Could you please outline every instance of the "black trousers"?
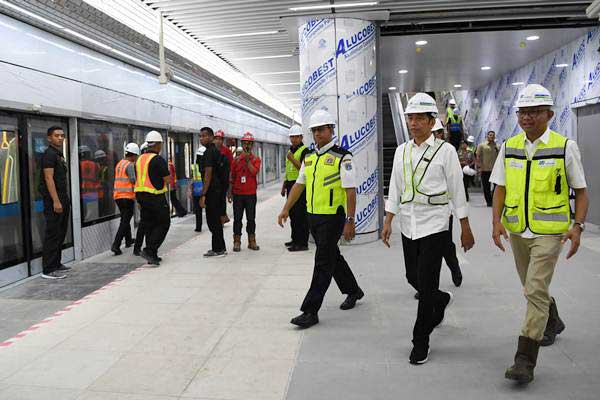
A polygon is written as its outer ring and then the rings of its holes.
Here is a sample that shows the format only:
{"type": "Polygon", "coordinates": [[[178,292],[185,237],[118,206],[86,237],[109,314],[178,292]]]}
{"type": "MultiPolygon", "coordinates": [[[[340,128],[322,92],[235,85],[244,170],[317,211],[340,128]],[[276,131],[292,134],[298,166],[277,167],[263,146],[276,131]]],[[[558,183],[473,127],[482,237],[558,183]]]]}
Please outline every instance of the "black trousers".
{"type": "Polygon", "coordinates": [[[493,194],[493,190],[491,190],[491,186],[490,181],[491,171],[482,171],[481,174],[482,185],[485,199],[488,206],[492,205],[493,194]]]}
{"type": "Polygon", "coordinates": [[[439,290],[440,269],[443,255],[448,247],[449,237],[449,231],[443,231],[419,239],[413,240],[402,235],[403,248],[406,270],[406,277],[410,285],[419,292],[419,299],[417,315],[413,330],[413,343],[429,345],[429,337],[434,328],[433,324],[436,318],[435,309],[448,299],[448,294],[439,290]]]}
{"type": "Polygon", "coordinates": [[[242,225],[243,227],[242,219],[245,211],[246,217],[246,231],[248,235],[254,235],[256,228],[255,218],[256,214],[256,209],[257,197],[255,193],[254,195],[233,195],[234,226],[233,227],[234,235],[242,235],[242,225]]]}
{"type": "Polygon", "coordinates": [[[202,214],[203,210],[200,206],[199,204],[200,198],[199,196],[193,196],[193,211],[195,215],[195,222],[196,220],[195,230],[199,231],[202,230],[203,221],[203,217],[202,214]]]}
{"type": "Polygon", "coordinates": [[[344,212],[333,215],[308,214],[308,219],[311,233],[315,240],[316,248],[314,270],[311,285],[301,307],[301,311],[311,313],[317,313],[321,306],[325,295],[333,278],[342,293],[346,295],[356,293],[359,287],[355,278],[348,264],[340,252],[338,242],[342,234],[345,221],[344,212]]]}
{"type": "Polygon", "coordinates": [[[132,236],[130,223],[134,213],[134,209],[135,201],[130,199],[116,199],[115,202],[119,208],[120,216],[120,224],[113,242],[113,247],[120,248],[123,238],[125,238],[126,244],[131,243],[132,239],[132,236]]]}
{"type": "Polygon", "coordinates": [[[453,233],[453,217],[451,214],[449,221],[449,236],[448,240],[449,242],[445,249],[443,254],[443,258],[450,270],[455,269],[453,268],[459,267],[459,262],[456,255],[456,247],[452,237],[453,233]]]}
{"type": "Polygon", "coordinates": [[[144,251],[150,255],[157,256],[158,249],[162,245],[170,227],[170,212],[167,200],[164,194],[158,195],[142,192],[136,194],[136,198],[141,208],[141,225],[143,225],[143,230],[145,234],[146,244],[144,251]]]}
{"type": "Polygon", "coordinates": [[[227,198],[228,186],[224,186],[224,187],[221,192],[222,201],[221,204],[221,215],[223,216],[227,216],[227,198]]]}
{"type": "Polygon", "coordinates": [[[51,198],[43,198],[44,207],[45,229],[42,253],[43,274],[51,273],[61,266],[62,245],[65,239],[69,227],[70,201],[67,197],[60,199],[63,209],[62,213],[54,213],[53,202],[51,198]]]}
{"type": "Polygon", "coordinates": [[[463,175],[463,182],[466,198],[467,201],[469,201],[469,194],[468,190],[469,184],[471,177],[467,175],[463,175]]]}
{"type": "Polygon", "coordinates": [[[136,233],[136,236],[134,246],[134,251],[140,251],[144,242],[145,236],[145,229],[144,222],[140,217],[140,219],[136,233]]]}
{"type": "MultiPolygon", "coordinates": [[[[291,227],[291,238],[293,243],[300,246],[308,246],[309,231],[308,224],[308,217],[306,205],[306,191],[303,191],[302,195],[290,210],[289,214],[291,227]]],[[[295,182],[296,181],[286,181],[286,190],[288,197],[295,182]]]]}
{"type": "Polygon", "coordinates": [[[185,215],[187,214],[187,210],[182,206],[177,197],[177,195],[176,190],[170,190],[170,198],[172,206],[174,207],[177,215],[180,216],[185,215]]]}
{"type": "Polygon", "coordinates": [[[222,191],[216,191],[214,192],[209,192],[206,196],[205,200],[206,208],[206,215],[207,223],[212,235],[212,251],[219,252],[226,250],[223,234],[223,227],[220,218],[222,216],[224,199],[222,191]]]}

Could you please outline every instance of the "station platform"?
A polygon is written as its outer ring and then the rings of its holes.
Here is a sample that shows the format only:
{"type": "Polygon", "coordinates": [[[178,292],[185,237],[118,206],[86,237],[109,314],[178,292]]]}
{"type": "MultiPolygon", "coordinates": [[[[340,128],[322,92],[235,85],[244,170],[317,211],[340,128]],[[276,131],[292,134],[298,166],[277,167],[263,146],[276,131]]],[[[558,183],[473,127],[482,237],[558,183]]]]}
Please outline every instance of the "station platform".
{"type": "MultiPolygon", "coordinates": [[[[160,268],[147,268],[127,250],[120,258],[104,253],[75,265],[71,277],[54,286],[37,278],[0,292],[0,368],[0,400],[165,400],[169,399],[224,400],[436,399],[597,399],[600,388],[600,311],[598,307],[600,236],[586,231],[579,254],[567,262],[564,248],[551,288],[567,327],[551,348],[541,348],[535,381],[525,388],[504,380],[504,369],[511,364],[526,305],[509,249],[505,255],[494,247],[491,237],[491,212],[480,195],[472,194],[470,218],[477,245],[471,252],[459,255],[465,281],[460,288],[453,287],[448,269],[442,266],[441,290],[451,290],[456,296],[443,324],[432,334],[430,361],[421,367],[408,364],[416,305],[412,288],[405,281],[400,232],[396,226],[390,250],[380,242],[341,248],[366,295],[352,311],[339,310],[343,297],[333,283],[319,316],[320,324],[303,331],[288,323],[298,310],[311,278],[314,252],[288,253],[283,245],[289,238],[289,224],[284,230],[276,225],[276,217],[284,201],[274,187],[261,193],[257,211],[257,239],[261,249],[257,253],[247,249],[244,233],[242,252],[217,259],[203,259],[211,238],[208,229],[195,235],[191,216],[175,222],[161,254],[164,260],[160,268]]],[[[231,222],[225,229],[227,244],[231,248],[231,222]]]]}

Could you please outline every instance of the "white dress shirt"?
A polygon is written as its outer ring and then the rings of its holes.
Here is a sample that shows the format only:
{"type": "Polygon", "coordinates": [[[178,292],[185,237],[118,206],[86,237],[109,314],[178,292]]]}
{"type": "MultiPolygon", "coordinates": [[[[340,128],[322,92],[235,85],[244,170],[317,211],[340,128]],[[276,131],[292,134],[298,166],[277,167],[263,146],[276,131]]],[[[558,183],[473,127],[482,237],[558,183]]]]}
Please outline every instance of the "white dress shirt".
{"type": "MultiPolygon", "coordinates": [[[[576,189],[581,189],[587,187],[579,149],[577,143],[570,139],[567,143],[565,151],[565,161],[566,177],[569,187],[576,189]]],[[[503,143],[495,163],[489,181],[499,186],[506,186],[505,155],[505,143],[503,143]]],[[[550,129],[548,128],[539,138],[532,142],[525,136],[525,151],[528,159],[531,160],[540,141],[547,145],[550,138],[550,129]]],[[[528,228],[522,234],[517,234],[524,238],[534,238],[540,236],[550,236],[546,235],[533,234],[528,228]]]]}
{"type": "Polygon", "coordinates": [[[412,154],[412,167],[414,171],[427,148],[435,144],[435,139],[432,135],[418,147],[412,140],[399,146],[395,153],[388,195],[385,211],[395,214],[400,214],[400,220],[402,235],[414,240],[447,230],[449,226],[449,217],[452,211],[458,220],[468,217],[468,207],[464,188],[462,171],[456,150],[451,144],[445,142],[430,163],[419,188],[421,192],[430,194],[446,192],[452,203],[445,205],[429,205],[412,202],[401,204],[401,197],[405,187],[403,154],[405,146],[410,146],[412,154]]]}
{"type": "MultiPolygon", "coordinates": [[[[352,160],[352,154],[348,153],[341,159],[340,172],[341,184],[342,188],[356,188],[356,175],[352,160]]],[[[305,166],[303,161],[300,168],[298,177],[296,183],[304,185],[306,184],[305,166]]],[[[334,146],[336,142],[332,141],[326,145],[321,148],[316,147],[316,151],[318,155],[324,154],[334,146]]]]}

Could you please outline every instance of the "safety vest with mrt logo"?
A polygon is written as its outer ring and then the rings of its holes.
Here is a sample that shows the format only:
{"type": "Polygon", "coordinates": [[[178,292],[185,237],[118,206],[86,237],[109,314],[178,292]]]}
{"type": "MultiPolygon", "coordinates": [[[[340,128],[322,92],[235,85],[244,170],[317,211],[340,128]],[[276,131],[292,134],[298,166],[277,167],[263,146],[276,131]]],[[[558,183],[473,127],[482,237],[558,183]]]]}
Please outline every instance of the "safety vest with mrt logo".
{"type": "MultiPolygon", "coordinates": [[[[299,175],[299,171],[294,165],[291,161],[286,158],[286,162],[285,164],[286,168],[285,173],[285,177],[286,181],[296,181],[299,175]]],[[[293,154],[294,160],[300,161],[302,153],[307,146],[301,145],[293,154]]]]}
{"type": "Polygon", "coordinates": [[[306,155],[304,161],[304,167],[306,190],[307,212],[313,214],[322,214],[331,215],[336,214],[340,206],[345,212],[346,206],[346,189],[342,188],[340,169],[343,167],[341,162],[344,156],[352,153],[336,145],[323,154],[319,154],[314,150],[306,155]]]}
{"type": "Polygon", "coordinates": [[[534,154],[530,157],[526,154],[525,143],[526,135],[522,133],[507,140],[505,147],[506,190],[505,204],[502,221],[504,226],[513,233],[522,233],[528,228],[533,234],[560,234],[570,230],[571,214],[569,200],[569,189],[567,181],[565,163],[565,152],[568,139],[558,133],[551,131],[548,143],[539,142],[534,154]]]}
{"type": "Polygon", "coordinates": [[[144,192],[154,194],[162,194],[167,192],[167,185],[163,185],[163,189],[156,189],[153,185],[150,178],[149,173],[149,165],[151,161],[158,154],[154,153],[145,153],[138,157],[136,164],[136,182],[134,191],[137,193],[140,192],[144,192]]]}

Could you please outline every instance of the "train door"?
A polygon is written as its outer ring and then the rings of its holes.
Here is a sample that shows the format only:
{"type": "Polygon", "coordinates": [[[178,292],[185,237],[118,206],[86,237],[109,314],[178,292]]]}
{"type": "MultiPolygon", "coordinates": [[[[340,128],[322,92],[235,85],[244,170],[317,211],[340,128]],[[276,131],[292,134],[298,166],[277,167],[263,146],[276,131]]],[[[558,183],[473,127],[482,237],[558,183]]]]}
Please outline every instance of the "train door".
{"type": "MultiPolygon", "coordinates": [[[[191,203],[188,198],[188,186],[191,175],[191,166],[193,155],[192,134],[188,133],[181,133],[169,132],[168,149],[168,153],[169,161],[174,168],[176,180],[175,187],[175,197],[179,203],[187,213],[191,211],[191,203]]],[[[172,202],[172,214],[176,215],[177,211],[173,204],[175,199],[171,198],[172,202]]]]}

